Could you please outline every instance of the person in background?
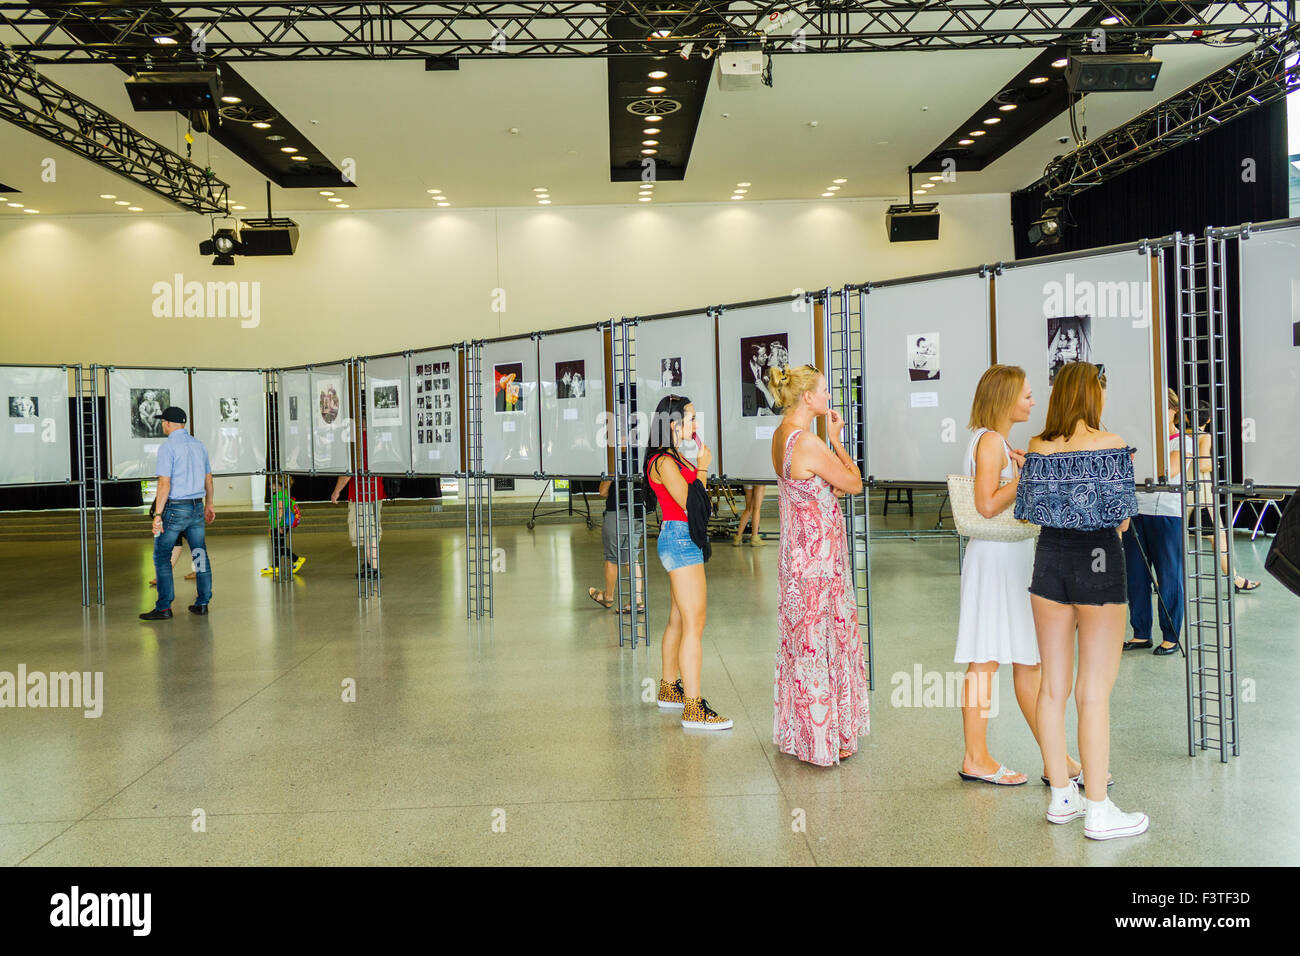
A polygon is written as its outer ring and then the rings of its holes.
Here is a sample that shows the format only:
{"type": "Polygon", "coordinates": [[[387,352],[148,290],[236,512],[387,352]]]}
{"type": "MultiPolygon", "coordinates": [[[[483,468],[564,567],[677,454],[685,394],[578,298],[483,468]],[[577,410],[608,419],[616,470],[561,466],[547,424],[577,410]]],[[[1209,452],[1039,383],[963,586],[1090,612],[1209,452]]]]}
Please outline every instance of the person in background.
{"type": "Polygon", "coordinates": [[[746,525],[750,525],[750,546],[759,547],[763,545],[759,529],[762,505],[766,486],[759,484],[744,485],[745,506],[739,517],[737,532],[733,539],[733,546],[738,547],[742,545],[746,525]]]}
{"type": "Polygon", "coordinates": [[[859,494],[864,486],[857,466],[841,444],[842,420],[832,408],[825,377],[814,366],[773,367],[767,379],[784,415],[772,438],[771,459],[778,480],[781,530],[779,564],[778,649],[775,662],[773,740],[781,752],[819,766],[832,766],[857,752],[859,737],[868,734],[870,719],[865,665],[844,519],[837,499],[842,493],[859,494]],[[825,417],[831,448],[811,430],[815,418],[825,417]]]}
{"type": "MultiPolygon", "coordinates": [[[[348,506],[347,516],[349,539],[355,548],[359,538],[357,504],[374,501],[373,521],[374,527],[367,530],[366,557],[373,574],[380,576],[378,550],[382,536],[381,507],[386,495],[382,477],[363,478],[360,482],[355,481],[348,475],[340,475],[330,497],[331,503],[338,503],[340,494],[346,486],[348,506]]],[[[368,471],[368,453],[366,449],[366,436],[363,428],[360,441],[363,471],[368,471]]],[[[363,572],[358,570],[356,577],[361,577],[363,572]]]]}
{"type": "MultiPolygon", "coordinates": [[[[1123,537],[1127,575],[1129,619],[1134,635],[1124,643],[1124,650],[1152,648],[1152,584],[1156,587],[1158,618],[1163,640],[1153,653],[1158,656],[1170,655],[1178,650],[1183,618],[1183,546],[1184,524],[1180,494],[1177,490],[1165,492],[1137,492],[1138,511],[1123,537]]],[[[1177,394],[1170,388],[1167,392],[1166,447],[1168,484],[1178,486],[1181,482],[1184,462],[1189,461],[1194,453],[1193,436],[1183,436],[1179,430],[1180,410],[1177,394]]]]}
{"type": "MultiPolygon", "coordinates": [[[[1209,432],[1211,421],[1211,411],[1207,401],[1198,404],[1195,433],[1196,447],[1195,469],[1198,479],[1193,483],[1195,507],[1209,507],[1210,491],[1215,466],[1211,456],[1211,436],[1209,432]]],[[[1228,558],[1229,536],[1232,526],[1230,515],[1215,515],[1216,537],[1219,551],[1221,573],[1226,576],[1228,572],[1228,558]]],[[[1234,575],[1233,587],[1236,592],[1252,591],[1260,587],[1261,581],[1247,579],[1241,575],[1234,575]]]]}
{"type": "Polygon", "coordinates": [[[291,497],[292,478],[288,475],[273,475],[268,480],[271,493],[268,509],[268,521],[272,564],[261,569],[262,576],[270,576],[278,573],[284,560],[290,560],[292,574],[300,571],[307,559],[290,551],[287,529],[298,526],[300,517],[299,509],[291,497]]]}
{"type": "Polygon", "coordinates": [[[1060,368],[1053,385],[1043,432],[1031,439],[1017,489],[1015,517],[1041,526],[1029,591],[1042,665],[1037,711],[1038,738],[1051,789],[1047,820],[1058,825],[1083,817],[1085,837],[1099,841],[1140,835],[1150,823],[1145,813],[1122,811],[1109,800],[1109,704],[1122,652],[1127,601],[1124,551],[1120,537],[1137,511],[1131,449],[1121,437],[1100,428],[1105,399],[1105,379],[1097,365],[1075,361],[1060,368]],[[1087,801],[1080,799],[1078,782],[1069,776],[1065,730],[1065,708],[1073,682],[1078,715],[1078,734],[1087,801]],[[1077,633],[1078,680],[1073,679],[1077,633]]]}
{"type": "Polygon", "coordinates": [[[657,705],[664,709],[682,709],[681,725],[684,729],[707,730],[727,730],[733,727],[733,720],[721,716],[708,705],[701,692],[702,638],[707,612],[707,589],[703,551],[690,536],[687,508],[692,485],[704,486],[713,453],[696,436],[695,407],[685,395],[670,394],[659,401],[651,422],[645,464],[647,484],[656,497],[662,516],[657,548],[660,561],[669,578],[671,606],[661,643],[662,669],[657,705]],[[684,439],[694,437],[699,450],[694,467],[678,451],[684,439]]]}
{"type": "MultiPolygon", "coordinates": [[[[588,595],[595,602],[608,609],[612,607],[617,590],[617,577],[619,565],[634,567],[637,611],[645,611],[642,566],[639,560],[642,535],[640,531],[631,528],[631,545],[629,549],[629,532],[625,531],[620,541],[618,534],[619,516],[615,515],[616,507],[626,508],[627,501],[617,501],[611,480],[604,480],[599,485],[598,492],[605,500],[602,529],[602,538],[604,557],[604,590],[588,587],[588,595]]],[[[633,504],[639,521],[644,521],[646,513],[646,499],[643,482],[638,480],[633,504]]],[[[631,613],[631,601],[622,608],[622,613],[631,613]]],[[[626,521],[625,515],[621,520],[626,521]]]]}
{"type": "Polygon", "coordinates": [[[212,593],[211,565],[205,542],[205,524],[215,520],[213,479],[207,451],[202,442],[192,437],[185,428],[187,416],[181,408],[170,406],[156,416],[166,439],[159,447],[157,457],[158,490],[154,506],[153,532],[155,536],[154,553],[158,598],[154,609],[139,615],[141,620],[152,621],[169,619],[173,616],[170,606],[174,599],[171,554],[180,537],[184,537],[191,551],[197,582],[196,603],[189,606],[190,613],[206,616],[212,593]]]}

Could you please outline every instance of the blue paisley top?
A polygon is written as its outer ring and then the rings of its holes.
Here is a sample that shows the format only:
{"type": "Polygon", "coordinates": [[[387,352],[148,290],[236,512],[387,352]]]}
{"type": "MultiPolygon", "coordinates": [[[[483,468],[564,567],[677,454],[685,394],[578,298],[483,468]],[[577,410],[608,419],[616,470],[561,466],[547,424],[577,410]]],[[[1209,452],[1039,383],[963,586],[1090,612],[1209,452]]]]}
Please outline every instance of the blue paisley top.
{"type": "Polygon", "coordinates": [[[1133,447],[1042,454],[1027,453],[1018,486],[1014,516],[1044,527],[1084,531],[1118,527],[1125,519],[1138,514],[1132,457],[1133,447]]]}

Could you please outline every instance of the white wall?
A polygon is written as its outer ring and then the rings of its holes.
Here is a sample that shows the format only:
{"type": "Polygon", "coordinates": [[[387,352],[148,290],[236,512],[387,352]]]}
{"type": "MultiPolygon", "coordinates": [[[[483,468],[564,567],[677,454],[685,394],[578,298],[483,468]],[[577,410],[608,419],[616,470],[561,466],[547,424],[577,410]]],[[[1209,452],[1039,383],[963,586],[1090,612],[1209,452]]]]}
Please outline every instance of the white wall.
{"type": "Polygon", "coordinates": [[[208,221],[193,214],[0,218],[0,361],[258,367],[306,363],[679,309],[789,294],[791,290],[890,278],[1012,258],[1008,195],[952,196],[941,201],[942,227],[939,241],[890,244],[884,229],[885,203],[872,200],[480,209],[293,212],[303,231],[295,257],[239,259],[235,268],[214,267],[196,251],[208,221]],[[178,272],[188,281],[257,282],[260,301],[257,327],[243,328],[238,318],[155,318],[155,283],[171,283],[178,272]],[[504,311],[494,311],[498,288],[504,291],[504,311]]]}

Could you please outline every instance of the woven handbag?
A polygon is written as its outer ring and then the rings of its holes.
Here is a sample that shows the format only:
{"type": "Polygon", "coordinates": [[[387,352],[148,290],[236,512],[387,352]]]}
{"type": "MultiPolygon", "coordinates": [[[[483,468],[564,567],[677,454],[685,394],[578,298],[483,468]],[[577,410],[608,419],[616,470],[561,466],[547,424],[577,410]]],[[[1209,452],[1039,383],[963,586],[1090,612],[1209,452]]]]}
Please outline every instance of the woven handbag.
{"type": "MultiPolygon", "coordinates": [[[[1038,537],[1040,526],[1014,518],[1014,507],[1008,507],[992,518],[983,517],[976,509],[974,499],[974,476],[947,475],[949,499],[953,514],[954,523],[959,534],[974,539],[1009,542],[1014,542],[1038,537]]],[[[1008,483],[1005,479],[999,482],[999,488],[1008,483]]]]}

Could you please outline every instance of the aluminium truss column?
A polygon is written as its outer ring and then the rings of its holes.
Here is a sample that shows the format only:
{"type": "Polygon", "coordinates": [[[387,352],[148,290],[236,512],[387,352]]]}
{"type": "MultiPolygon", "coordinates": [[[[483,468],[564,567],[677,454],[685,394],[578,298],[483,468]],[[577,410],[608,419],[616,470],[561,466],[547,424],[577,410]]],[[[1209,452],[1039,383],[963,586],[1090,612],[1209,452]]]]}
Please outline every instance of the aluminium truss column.
{"type": "MultiPolygon", "coordinates": [[[[849,285],[837,290],[826,290],[824,311],[830,366],[827,377],[833,406],[843,419],[846,431],[845,448],[855,463],[865,459],[865,339],[862,320],[865,289],[849,285]],[[862,442],[859,438],[859,428],[863,429],[862,442]]],[[[874,649],[870,592],[870,561],[869,490],[864,483],[862,491],[854,495],[845,495],[841,500],[846,526],[849,565],[857,609],[859,630],[863,640],[868,686],[874,690],[874,649]]]]}
{"type": "Polygon", "coordinates": [[[1178,398],[1186,416],[1207,399],[1210,411],[1208,454],[1202,454],[1197,440],[1186,454],[1180,491],[1188,526],[1184,541],[1184,603],[1189,755],[1195,756],[1198,750],[1218,749],[1221,762],[1239,754],[1235,681],[1235,618],[1233,609],[1231,525],[1223,527],[1223,509],[1231,504],[1230,441],[1228,435],[1226,301],[1223,238],[1208,229],[1204,238],[1176,234],[1174,243],[1178,398]],[[1220,564],[1219,533],[1226,534],[1228,568],[1225,573],[1220,564]]]}
{"type": "Polygon", "coordinates": [[[83,396],[85,391],[82,366],[78,364],[73,367],[73,375],[76,439],[80,463],[77,477],[81,588],[83,608],[90,605],[89,588],[89,561],[86,507],[87,508],[86,436],[84,402],[83,396]]]}
{"type": "MultiPolygon", "coordinates": [[[[93,534],[95,558],[95,604],[104,605],[103,537],[102,482],[101,477],[100,438],[101,432],[99,410],[100,378],[101,366],[92,363],[88,380],[79,375],[82,385],[78,398],[78,424],[80,437],[87,440],[81,445],[82,490],[81,494],[83,535],[86,521],[85,512],[87,505],[93,509],[93,534]]],[[[83,593],[84,603],[90,605],[88,581],[83,593]]]]}
{"type": "Polygon", "coordinates": [[[467,343],[467,424],[469,435],[466,485],[467,531],[466,551],[467,569],[467,617],[493,616],[491,570],[492,514],[490,480],[484,476],[482,423],[483,359],[483,339],[467,343]]]}
{"type": "MultiPolygon", "coordinates": [[[[282,457],[280,428],[281,424],[281,399],[279,370],[271,369],[264,374],[264,402],[267,412],[267,462],[265,479],[269,486],[266,490],[270,544],[270,567],[278,584],[286,580],[284,561],[288,547],[286,521],[286,510],[291,515],[291,508],[282,505],[279,496],[284,480],[281,464],[282,457]]],[[[290,563],[292,552],[288,551],[290,563]]],[[[291,566],[287,572],[292,575],[291,566]]]]}
{"type": "Polygon", "coordinates": [[[615,496],[616,548],[619,559],[617,575],[616,608],[619,620],[619,647],[629,640],[634,650],[642,640],[649,647],[647,611],[649,594],[647,570],[646,513],[637,491],[640,468],[637,455],[642,435],[634,425],[641,410],[633,404],[633,390],[636,382],[635,329],[639,320],[625,318],[620,322],[611,324],[611,335],[614,388],[614,416],[615,472],[611,489],[615,496]],[[625,564],[621,559],[625,553],[630,560],[625,564]],[[631,608],[626,616],[621,612],[624,607],[631,608]]]}

